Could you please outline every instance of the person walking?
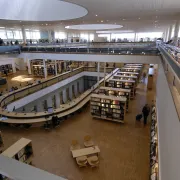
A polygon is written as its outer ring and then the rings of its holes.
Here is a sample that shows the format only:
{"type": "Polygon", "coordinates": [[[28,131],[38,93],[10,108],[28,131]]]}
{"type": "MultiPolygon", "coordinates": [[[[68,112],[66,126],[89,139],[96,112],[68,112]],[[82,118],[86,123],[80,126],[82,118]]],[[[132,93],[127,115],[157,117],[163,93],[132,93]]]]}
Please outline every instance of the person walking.
{"type": "Polygon", "coordinates": [[[150,109],[147,103],[143,108],[142,111],[144,118],[144,125],[148,124],[147,123],[147,119],[150,112],[150,109]]]}

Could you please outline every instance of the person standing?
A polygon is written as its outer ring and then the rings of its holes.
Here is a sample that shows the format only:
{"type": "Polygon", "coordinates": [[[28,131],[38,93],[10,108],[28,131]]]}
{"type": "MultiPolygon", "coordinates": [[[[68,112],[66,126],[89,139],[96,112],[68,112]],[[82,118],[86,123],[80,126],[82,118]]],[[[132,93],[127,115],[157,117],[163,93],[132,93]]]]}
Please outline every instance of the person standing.
{"type": "Polygon", "coordinates": [[[147,119],[150,112],[150,109],[147,103],[143,108],[142,111],[144,118],[144,125],[148,124],[147,123],[147,119]]]}

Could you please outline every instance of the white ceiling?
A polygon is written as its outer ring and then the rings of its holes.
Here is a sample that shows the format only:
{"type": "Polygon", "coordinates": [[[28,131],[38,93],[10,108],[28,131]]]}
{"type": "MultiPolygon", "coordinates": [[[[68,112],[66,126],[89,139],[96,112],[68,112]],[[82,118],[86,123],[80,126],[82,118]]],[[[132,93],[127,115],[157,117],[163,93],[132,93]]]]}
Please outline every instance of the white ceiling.
{"type": "MultiPolygon", "coordinates": [[[[161,31],[168,27],[169,25],[174,24],[176,20],[180,20],[180,0],[171,0],[173,1],[167,0],[67,0],[70,2],[80,5],[84,7],[88,10],[88,14],[81,18],[73,20],[62,21],[48,22],[47,20],[48,25],[51,24],[50,27],[64,29],[62,27],[70,25],[81,24],[94,24],[103,22],[104,23],[115,24],[119,24],[123,26],[122,30],[131,30],[140,32],[147,31],[161,31]]],[[[19,25],[44,27],[44,22],[26,22],[10,21],[6,21],[0,20],[0,26],[7,25],[11,26],[14,25],[19,25]]],[[[45,10],[48,15],[52,13],[45,10]]],[[[53,13],[53,7],[52,10],[53,13]]],[[[33,8],[32,11],[33,14],[33,8]]],[[[38,1],[40,0],[35,0],[38,1]]]]}

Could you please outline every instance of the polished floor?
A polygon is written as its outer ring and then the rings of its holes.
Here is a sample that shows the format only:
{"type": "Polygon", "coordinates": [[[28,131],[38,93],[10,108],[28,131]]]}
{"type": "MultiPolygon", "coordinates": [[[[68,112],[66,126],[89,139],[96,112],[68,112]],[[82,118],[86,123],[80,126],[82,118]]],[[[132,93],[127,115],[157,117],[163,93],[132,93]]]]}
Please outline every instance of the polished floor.
{"type": "Polygon", "coordinates": [[[4,140],[5,148],[6,149],[19,139],[23,137],[31,139],[33,143],[34,154],[33,165],[39,168],[60,176],[64,177],[70,180],[145,180],[149,179],[149,168],[150,126],[150,116],[146,127],[142,122],[135,122],[135,116],[140,113],[144,104],[148,102],[150,105],[155,95],[155,90],[147,91],[145,84],[139,84],[138,86],[136,98],[130,102],[130,111],[126,116],[126,124],[119,124],[102,120],[92,119],[89,106],[84,109],[82,113],[70,117],[57,128],[50,131],[46,131],[42,128],[32,128],[28,130],[20,129],[19,128],[5,127],[1,128],[4,140]],[[83,137],[88,134],[91,135],[96,145],[98,145],[101,151],[100,156],[100,164],[98,168],[91,169],[91,167],[81,168],[78,167],[70,152],[70,146],[71,140],[76,139],[83,146],[83,137]]]}

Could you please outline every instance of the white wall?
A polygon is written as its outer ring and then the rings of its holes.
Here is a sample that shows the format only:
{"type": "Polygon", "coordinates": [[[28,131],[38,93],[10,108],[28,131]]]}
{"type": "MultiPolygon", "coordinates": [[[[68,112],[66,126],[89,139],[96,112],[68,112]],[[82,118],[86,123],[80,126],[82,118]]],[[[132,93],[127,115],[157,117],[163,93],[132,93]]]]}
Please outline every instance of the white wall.
{"type": "Polygon", "coordinates": [[[159,66],[157,84],[157,94],[156,98],[157,102],[157,111],[158,127],[159,149],[160,174],[160,180],[179,180],[180,178],[180,169],[179,171],[180,163],[180,140],[179,142],[180,134],[180,123],[176,110],[172,95],[171,94],[166,78],[162,65],[160,64],[159,66]]]}

